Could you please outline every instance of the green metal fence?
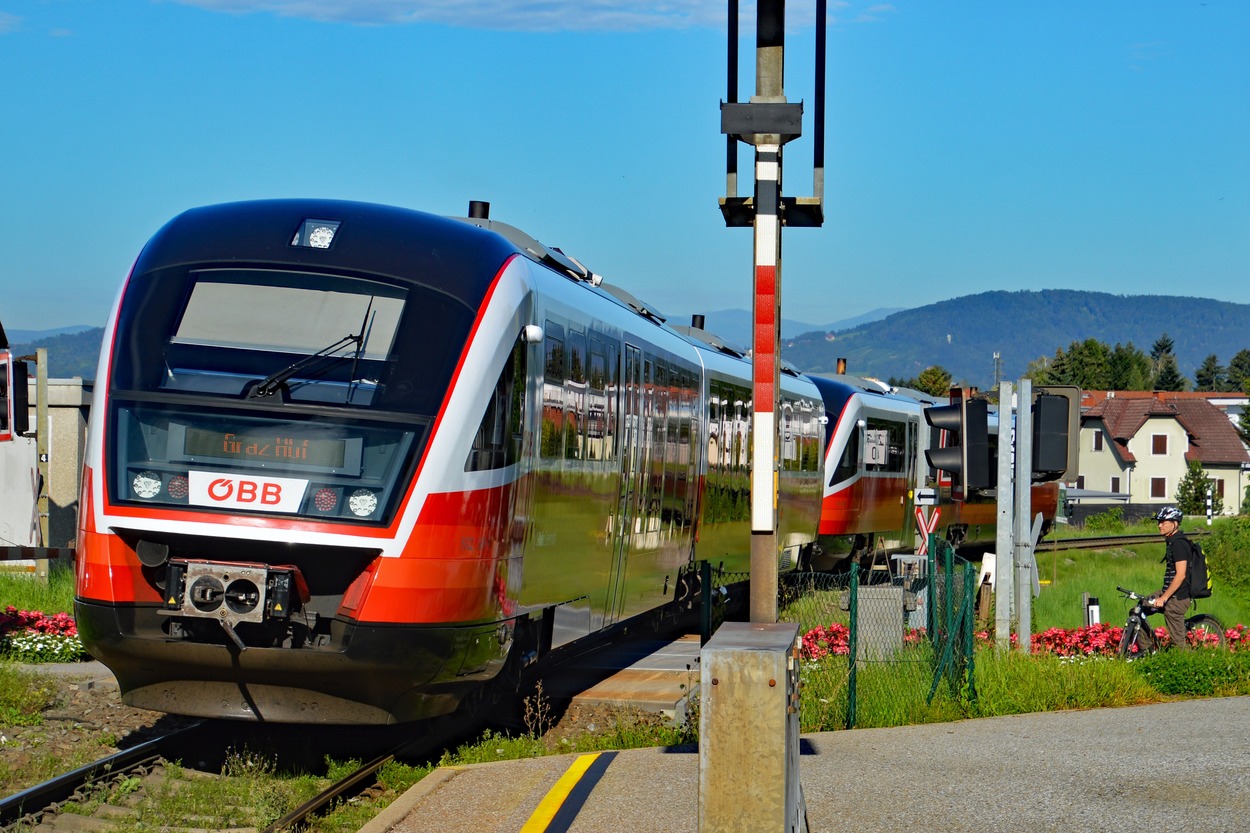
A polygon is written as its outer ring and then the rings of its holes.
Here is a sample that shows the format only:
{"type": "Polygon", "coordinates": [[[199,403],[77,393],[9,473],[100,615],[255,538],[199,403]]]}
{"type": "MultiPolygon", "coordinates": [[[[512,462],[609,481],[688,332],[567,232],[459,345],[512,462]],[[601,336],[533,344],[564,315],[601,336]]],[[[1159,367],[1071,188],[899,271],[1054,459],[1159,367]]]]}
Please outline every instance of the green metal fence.
{"type": "Polygon", "coordinates": [[[893,568],[859,568],[840,574],[807,572],[782,574],[779,586],[779,619],[800,624],[804,686],[803,719],[805,730],[860,726],[865,708],[871,711],[870,725],[899,725],[916,721],[945,684],[949,696],[974,701],[977,693],[973,684],[974,606],[978,567],[958,557],[944,540],[931,539],[928,556],[896,558],[893,568]]]}

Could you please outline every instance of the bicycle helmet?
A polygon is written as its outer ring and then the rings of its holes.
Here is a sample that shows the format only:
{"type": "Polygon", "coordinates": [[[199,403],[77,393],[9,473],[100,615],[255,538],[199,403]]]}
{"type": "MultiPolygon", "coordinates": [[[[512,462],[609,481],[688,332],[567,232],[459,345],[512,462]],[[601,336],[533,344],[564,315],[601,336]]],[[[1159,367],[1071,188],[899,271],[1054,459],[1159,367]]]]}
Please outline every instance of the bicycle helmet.
{"type": "Polygon", "coordinates": [[[1180,524],[1184,514],[1176,507],[1169,506],[1161,509],[1156,516],[1156,520],[1160,522],[1165,521],[1172,521],[1180,524]]]}

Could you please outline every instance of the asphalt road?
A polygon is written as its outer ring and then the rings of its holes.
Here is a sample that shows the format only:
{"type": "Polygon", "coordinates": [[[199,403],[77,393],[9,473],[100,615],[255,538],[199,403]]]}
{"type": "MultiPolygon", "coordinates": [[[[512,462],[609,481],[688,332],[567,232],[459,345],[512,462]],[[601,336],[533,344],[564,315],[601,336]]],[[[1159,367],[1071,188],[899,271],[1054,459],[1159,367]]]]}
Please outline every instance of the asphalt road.
{"type": "MultiPolygon", "coordinates": [[[[914,831],[922,833],[1130,833],[1155,829],[1169,833],[1250,833],[1250,697],[1189,701],[1114,709],[1055,712],[886,729],[863,729],[803,736],[800,772],[811,833],[914,831]]],[[[365,829],[365,833],[411,833],[436,829],[445,833],[516,833],[555,783],[574,764],[575,755],[440,770],[411,789],[365,829]]],[[[596,777],[575,816],[560,829],[572,833],[698,833],[698,751],[649,749],[618,752],[596,777]]]]}

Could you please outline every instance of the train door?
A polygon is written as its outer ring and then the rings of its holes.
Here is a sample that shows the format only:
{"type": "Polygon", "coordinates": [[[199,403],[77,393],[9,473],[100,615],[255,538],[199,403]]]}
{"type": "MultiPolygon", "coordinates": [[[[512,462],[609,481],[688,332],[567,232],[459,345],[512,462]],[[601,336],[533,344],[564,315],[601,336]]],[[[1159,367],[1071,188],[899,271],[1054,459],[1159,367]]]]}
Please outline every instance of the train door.
{"type": "Polygon", "coordinates": [[[626,344],[624,355],[624,375],[620,387],[622,398],[620,413],[621,437],[621,468],[620,491],[609,580],[609,589],[604,619],[605,627],[617,621],[623,608],[625,595],[624,583],[629,545],[639,516],[638,505],[640,498],[645,497],[642,480],[644,475],[641,457],[644,405],[643,366],[641,352],[638,347],[626,344]]]}

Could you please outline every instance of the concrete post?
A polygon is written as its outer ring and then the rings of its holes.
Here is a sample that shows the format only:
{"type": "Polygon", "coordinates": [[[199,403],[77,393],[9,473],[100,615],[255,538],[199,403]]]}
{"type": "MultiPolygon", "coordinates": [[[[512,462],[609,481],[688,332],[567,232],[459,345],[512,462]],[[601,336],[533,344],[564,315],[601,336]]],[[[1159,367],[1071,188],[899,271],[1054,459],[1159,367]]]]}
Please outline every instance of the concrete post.
{"type": "Polygon", "coordinates": [[[698,833],[757,833],[762,830],[795,833],[808,830],[799,777],[799,635],[796,623],[725,623],[701,650],[698,833]]]}

